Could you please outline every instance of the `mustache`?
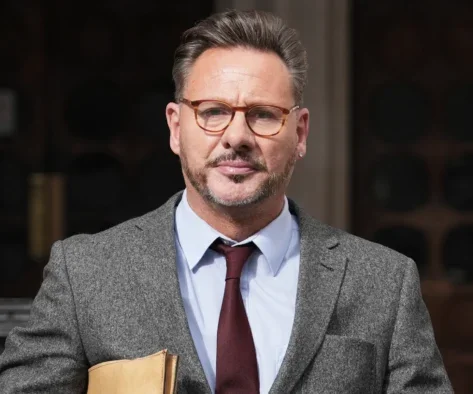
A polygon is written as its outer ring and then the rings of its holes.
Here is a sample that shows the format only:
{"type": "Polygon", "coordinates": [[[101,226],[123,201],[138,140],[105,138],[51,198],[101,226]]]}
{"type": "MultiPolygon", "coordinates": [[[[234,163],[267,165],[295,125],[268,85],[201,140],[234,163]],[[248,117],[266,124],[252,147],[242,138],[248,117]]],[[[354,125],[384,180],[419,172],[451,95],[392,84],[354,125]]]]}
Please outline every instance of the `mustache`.
{"type": "Polygon", "coordinates": [[[235,161],[239,160],[244,161],[250,164],[250,166],[259,171],[267,171],[265,164],[251,157],[249,154],[243,153],[232,152],[218,157],[207,162],[206,167],[217,167],[221,162],[230,161],[235,161]]]}

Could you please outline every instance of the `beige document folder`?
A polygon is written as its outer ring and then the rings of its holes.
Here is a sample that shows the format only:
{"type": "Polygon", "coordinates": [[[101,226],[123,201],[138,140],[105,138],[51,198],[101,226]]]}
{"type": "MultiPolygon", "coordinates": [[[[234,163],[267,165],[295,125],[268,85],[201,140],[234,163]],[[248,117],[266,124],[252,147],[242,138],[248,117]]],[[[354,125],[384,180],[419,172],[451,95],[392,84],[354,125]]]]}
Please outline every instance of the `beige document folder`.
{"type": "Polygon", "coordinates": [[[177,377],[178,356],[169,354],[166,349],[146,357],[130,360],[124,360],[110,361],[98,364],[89,369],[89,381],[87,394],[175,394],[177,388],[176,375],[177,377]]]}

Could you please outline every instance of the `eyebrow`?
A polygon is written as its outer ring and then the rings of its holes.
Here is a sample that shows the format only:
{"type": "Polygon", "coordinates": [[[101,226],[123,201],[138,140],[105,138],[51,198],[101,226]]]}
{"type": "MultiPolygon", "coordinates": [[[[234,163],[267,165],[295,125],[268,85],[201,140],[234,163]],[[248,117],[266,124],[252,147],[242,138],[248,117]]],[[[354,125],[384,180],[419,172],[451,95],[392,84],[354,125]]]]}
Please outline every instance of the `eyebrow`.
{"type": "MultiPolygon", "coordinates": [[[[255,99],[251,99],[251,101],[247,102],[245,102],[243,106],[248,107],[260,105],[266,106],[264,105],[283,107],[286,105],[282,103],[277,103],[266,101],[263,99],[257,98],[255,99]]],[[[222,101],[221,102],[227,103],[232,106],[241,106],[235,104],[230,100],[220,97],[214,97],[210,98],[206,98],[198,99],[199,100],[222,101]]]]}

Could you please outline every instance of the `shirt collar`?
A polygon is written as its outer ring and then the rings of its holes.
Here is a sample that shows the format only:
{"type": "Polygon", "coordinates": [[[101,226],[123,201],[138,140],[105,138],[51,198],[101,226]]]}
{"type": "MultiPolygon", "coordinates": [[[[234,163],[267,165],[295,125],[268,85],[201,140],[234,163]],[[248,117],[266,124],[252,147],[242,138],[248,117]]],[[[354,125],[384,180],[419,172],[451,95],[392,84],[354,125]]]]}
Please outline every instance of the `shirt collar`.
{"type": "Polygon", "coordinates": [[[283,209],[278,217],[250,238],[260,250],[265,257],[270,267],[273,276],[276,276],[283,262],[290,244],[292,236],[292,219],[287,198],[286,197],[283,209]]]}
{"type": "Polygon", "coordinates": [[[177,207],[175,220],[177,237],[190,269],[193,270],[198,264],[212,243],[219,237],[231,241],[236,245],[243,244],[253,241],[267,260],[267,261],[274,277],[279,270],[284,259],[289,246],[292,235],[292,218],[290,212],[287,198],[285,198],[284,208],[278,217],[264,228],[248,238],[238,243],[221,234],[209,225],[194,212],[188,203],[187,198],[187,192],[185,189],[181,200],[177,207]]]}
{"type": "Polygon", "coordinates": [[[202,258],[205,253],[212,243],[221,235],[196,214],[192,209],[188,203],[186,190],[185,189],[181,199],[176,209],[175,220],[177,237],[190,269],[193,270],[202,258]]]}

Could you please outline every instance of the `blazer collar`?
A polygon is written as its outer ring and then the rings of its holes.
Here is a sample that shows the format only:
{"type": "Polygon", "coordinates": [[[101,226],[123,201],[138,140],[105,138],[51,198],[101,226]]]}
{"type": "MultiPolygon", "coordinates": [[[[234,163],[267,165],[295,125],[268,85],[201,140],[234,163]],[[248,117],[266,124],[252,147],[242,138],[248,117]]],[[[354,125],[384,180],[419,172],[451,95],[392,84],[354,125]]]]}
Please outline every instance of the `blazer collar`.
{"type": "MultiPolygon", "coordinates": [[[[281,394],[291,392],[310,362],[316,354],[322,343],[338,298],[345,271],[347,259],[340,246],[340,231],[323,224],[312,218],[293,202],[289,198],[289,209],[298,219],[300,234],[300,265],[294,322],[287,351],[279,372],[269,394],[281,394]]],[[[162,343],[167,343],[170,351],[181,356],[180,370],[187,380],[186,387],[193,387],[192,392],[210,392],[189,328],[179,287],[176,265],[174,218],[175,209],[182,196],[180,191],[158,209],[138,219],[136,225],[143,233],[133,251],[134,260],[131,265],[149,309],[156,322],[157,328],[162,343]]]]}

